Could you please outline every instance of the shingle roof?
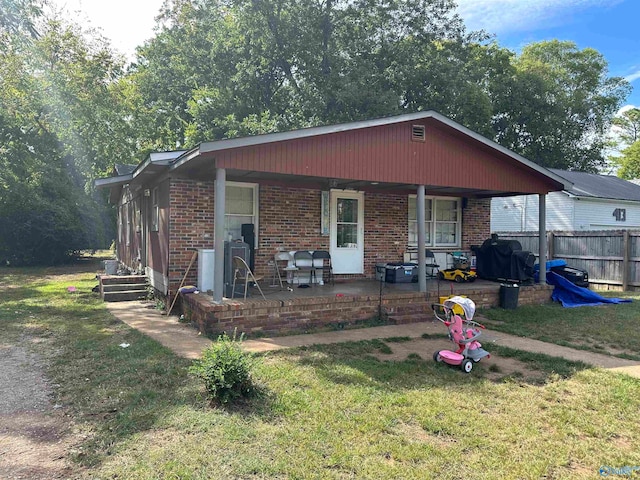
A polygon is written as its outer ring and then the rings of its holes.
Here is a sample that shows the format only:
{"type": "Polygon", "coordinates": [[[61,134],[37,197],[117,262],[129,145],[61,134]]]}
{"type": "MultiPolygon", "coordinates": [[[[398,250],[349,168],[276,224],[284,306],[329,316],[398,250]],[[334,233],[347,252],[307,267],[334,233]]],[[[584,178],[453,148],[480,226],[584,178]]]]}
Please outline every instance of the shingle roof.
{"type": "Polygon", "coordinates": [[[570,188],[564,190],[572,195],[583,197],[601,198],[610,199],[636,201],[640,201],[640,186],[612,175],[601,175],[582,172],[560,170],[558,169],[549,169],[554,173],[564,178],[573,184],[570,188]]]}

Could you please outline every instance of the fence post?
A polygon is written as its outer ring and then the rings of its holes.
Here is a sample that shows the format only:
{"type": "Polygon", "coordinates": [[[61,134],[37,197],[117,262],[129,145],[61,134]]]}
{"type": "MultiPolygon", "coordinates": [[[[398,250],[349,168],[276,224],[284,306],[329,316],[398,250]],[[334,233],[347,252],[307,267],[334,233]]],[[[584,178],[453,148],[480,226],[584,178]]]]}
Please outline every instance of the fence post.
{"type": "Polygon", "coordinates": [[[629,273],[629,231],[624,229],[623,234],[623,252],[622,273],[622,277],[623,291],[627,291],[628,287],[629,273]]]}
{"type": "Polygon", "coordinates": [[[547,239],[548,259],[551,260],[554,258],[555,251],[554,253],[554,233],[551,231],[547,233],[547,239]]]}

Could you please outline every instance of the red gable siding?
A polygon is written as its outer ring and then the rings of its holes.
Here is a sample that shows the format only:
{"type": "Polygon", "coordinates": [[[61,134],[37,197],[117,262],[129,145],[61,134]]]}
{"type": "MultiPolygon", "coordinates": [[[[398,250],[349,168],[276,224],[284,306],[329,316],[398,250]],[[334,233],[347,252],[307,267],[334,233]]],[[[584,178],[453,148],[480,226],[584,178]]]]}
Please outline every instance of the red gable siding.
{"type": "Polygon", "coordinates": [[[467,188],[527,193],[544,193],[562,188],[559,184],[496,150],[433,120],[427,119],[380,126],[220,151],[213,154],[218,167],[240,170],[343,179],[467,188]],[[411,141],[411,127],[414,123],[426,126],[426,142],[411,141]]]}

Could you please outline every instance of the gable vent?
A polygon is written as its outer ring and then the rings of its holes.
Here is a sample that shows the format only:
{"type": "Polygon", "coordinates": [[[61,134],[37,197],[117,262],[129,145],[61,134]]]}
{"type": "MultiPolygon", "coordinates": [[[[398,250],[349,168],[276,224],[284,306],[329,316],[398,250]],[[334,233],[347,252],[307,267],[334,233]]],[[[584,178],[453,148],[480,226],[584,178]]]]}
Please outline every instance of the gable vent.
{"type": "Polygon", "coordinates": [[[412,128],[412,141],[416,141],[425,142],[426,135],[425,132],[425,126],[423,125],[413,125],[412,128]]]}

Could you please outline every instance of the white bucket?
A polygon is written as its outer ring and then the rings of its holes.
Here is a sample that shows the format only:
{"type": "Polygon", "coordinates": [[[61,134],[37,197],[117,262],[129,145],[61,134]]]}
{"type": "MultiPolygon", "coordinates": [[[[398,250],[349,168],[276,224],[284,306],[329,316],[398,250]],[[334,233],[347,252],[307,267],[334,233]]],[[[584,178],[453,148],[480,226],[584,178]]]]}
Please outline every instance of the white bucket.
{"type": "Polygon", "coordinates": [[[105,269],[105,273],[108,275],[115,275],[117,274],[118,266],[118,261],[116,260],[105,260],[104,263],[105,269]]]}

